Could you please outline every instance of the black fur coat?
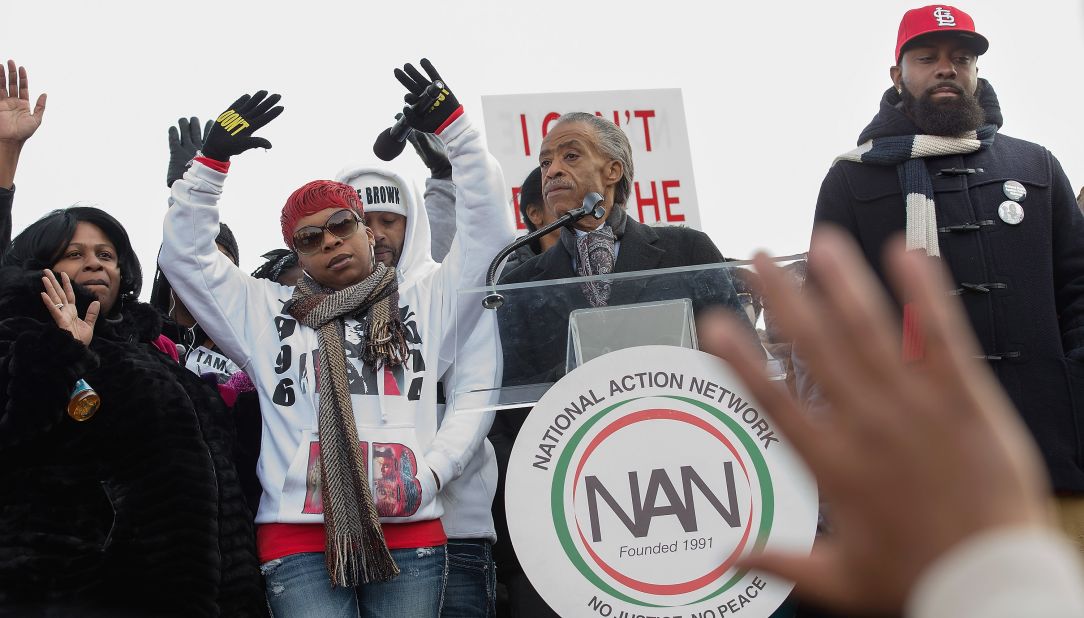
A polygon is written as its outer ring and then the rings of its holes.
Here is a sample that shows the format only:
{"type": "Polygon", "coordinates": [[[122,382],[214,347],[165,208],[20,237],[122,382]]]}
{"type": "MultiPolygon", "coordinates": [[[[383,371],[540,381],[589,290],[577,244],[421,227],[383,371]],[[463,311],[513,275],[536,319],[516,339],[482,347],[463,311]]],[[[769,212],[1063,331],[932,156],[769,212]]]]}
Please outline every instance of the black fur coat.
{"type": "MultiPolygon", "coordinates": [[[[129,301],[117,316],[100,320],[89,349],[54,324],[40,301],[40,274],[0,268],[0,608],[22,608],[33,613],[46,607],[81,614],[236,616],[264,613],[266,606],[255,551],[252,517],[245,505],[231,458],[233,424],[216,391],[149,344],[160,332],[160,321],[150,306],[129,301]],[[101,397],[101,407],[92,419],[82,423],[69,419],[65,409],[76,379],[84,378],[101,397]]],[[[84,295],[79,303],[81,316],[88,302],[84,295]]]]}

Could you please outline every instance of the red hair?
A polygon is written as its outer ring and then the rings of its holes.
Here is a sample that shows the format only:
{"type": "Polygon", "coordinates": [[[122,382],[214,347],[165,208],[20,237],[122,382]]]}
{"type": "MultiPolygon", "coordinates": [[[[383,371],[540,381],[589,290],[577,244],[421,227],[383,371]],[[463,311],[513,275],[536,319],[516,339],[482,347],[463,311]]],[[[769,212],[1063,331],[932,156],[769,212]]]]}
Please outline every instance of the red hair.
{"type": "Polygon", "coordinates": [[[361,217],[364,213],[363,206],[355,189],[346,184],[329,180],[314,180],[293,191],[283,206],[280,219],[284,241],[289,248],[293,249],[293,233],[298,221],[302,218],[329,208],[345,208],[353,210],[361,217]]]}

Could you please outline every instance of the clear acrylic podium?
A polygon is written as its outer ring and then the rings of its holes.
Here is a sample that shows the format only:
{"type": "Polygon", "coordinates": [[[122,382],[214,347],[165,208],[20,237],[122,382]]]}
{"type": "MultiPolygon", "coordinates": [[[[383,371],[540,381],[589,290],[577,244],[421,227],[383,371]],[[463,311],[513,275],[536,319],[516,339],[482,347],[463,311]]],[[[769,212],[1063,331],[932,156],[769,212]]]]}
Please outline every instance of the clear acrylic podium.
{"type": "Polygon", "coordinates": [[[687,298],[676,299],[646,302],[614,306],[610,305],[572,310],[569,316],[565,373],[599,356],[622,349],[645,345],[668,345],[698,350],[695,328],[695,319],[691,300],[687,298]]]}
{"type": "MultiPolygon", "coordinates": [[[[459,290],[457,329],[457,363],[470,332],[458,315],[481,307],[483,299],[495,292],[503,297],[502,307],[483,310],[496,316],[499,344],[490,352],[496,355],[497,383],[490,388],[463,388],[453,384],[449,403],[458,411],[512,410],[532,407],[556,381],[583,363],[611,351],[645,345],[670,345],[698,349],[696,317],[706,311],[726,311],[748,324],[750,339],[763,340],[764,320],[754,289],[756,276],[748,262],[730,262],[717,264],[532,282],[459,290]],[[609,302],[603,307],[591,307],[583,290],[586,282],[609,282],[610,288],[609,302]]],[[[765,347],[765,361],[773,378],[786,378],[786,359],[776,358],[765,347]]],[[[783,266],[799,261],[800,255],[776,259],[783,266]]]]}

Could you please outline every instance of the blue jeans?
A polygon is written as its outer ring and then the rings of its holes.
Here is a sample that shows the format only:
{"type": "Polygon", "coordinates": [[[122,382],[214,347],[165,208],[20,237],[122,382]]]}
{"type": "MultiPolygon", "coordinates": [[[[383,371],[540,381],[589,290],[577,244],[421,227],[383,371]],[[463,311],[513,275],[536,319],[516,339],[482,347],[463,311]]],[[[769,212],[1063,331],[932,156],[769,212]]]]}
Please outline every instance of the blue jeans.
{"type": "Polygon", "coordinates": [[[445,546],[390,550],[401,572],[391,581],[365,584],[352,588],[333,587],[328,576],[323,553],[300,553],[270,561],[260,566],[265,580],[266,595],[272,615],[277,618],[303,617],[308,618],[362,618],[392,616],[436,618],[440,615],[444,597],[448,566],[445,546]]]}
{"type": "Polygon", "coordinates": [[[448,573],[445,597],[441,617],[446,618],[493,618],[496,613],[496,571],[492,553],[492,544],[486,539],[449,539],[447,547],[448,557],[448,573]]]}

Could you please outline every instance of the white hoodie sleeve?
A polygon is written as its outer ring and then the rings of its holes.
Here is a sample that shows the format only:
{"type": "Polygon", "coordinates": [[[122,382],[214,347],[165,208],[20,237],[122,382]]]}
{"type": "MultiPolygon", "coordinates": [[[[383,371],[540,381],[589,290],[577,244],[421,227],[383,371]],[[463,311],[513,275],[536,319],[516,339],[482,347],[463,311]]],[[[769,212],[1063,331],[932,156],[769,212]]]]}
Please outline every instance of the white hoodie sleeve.
{"type": "Polygon", "coordinates": [[[909,618],[955,618],[959,616],[1053,618],[1084,616],[1084,574],[1078,549],[1060,532],[1044,528],[1015,527],[989,531],[967,539],[941,556],[921,574],[908,599],[906,613],[909,618]]]}
{"type": "Polygon", "coordinates": [[[500,385],[502,368],[497,340],[496,316],[493,312],[484,313],[462,348],[455,364],[442,378],[446,386],[447,400],[444,417],[432,442],[425,453],[425,459],[439,479],[442,489],[450,482],[459,477],[475,455],[492,426],[495,412],[463,410],[464,408],[483,407],[490,402],[491,389],[500,385]]]}
{"type": "MultiPolygon", "coordinates": [[[[500,250],[514,239],[514,228],[510,210],[506,204],[503,176],[498,163],[489,153],[481,136],[464,113],[438,135],[446,144],[452,166],[455,191],[455,237],[449,252],[440,266],[434,288],[434,300],[442,303],[438,373],[443,376],[457,356],[456,346],[465,347],[454,371],[457,390],[499,387],[499,377],[495,364],[499,354],[495,316],[491,314],[482,319],[484,310],[479,301],[459,303],[458,290],[483,286],[490,261],[500,250]]],[[[449,405],[449,411],[441,424],[426,456],[442,485],[459,476],[487,434],[492,423],[493,413],[458,413],[449,405]]]]}
{"type": "Polygon", "coordinates": [[[439,270],[437,287],[443,299],[442,321],[443,325],[439,373],[443,372],[455,357],[455,330],[469,332],[485,310],[479,302],[464,303],[458,310],[458,325],[456,315],[459,289],[484,287],[486,273],[492,258],[515,238],[512,214],[506,200],[503,175],[498,162],[487,150],[485,142],[464,113],[438,135],[446,144],[452,166],[455,189],[455,236],[452,245],[439,270]]]}
{"type": "Polygon", "coordinates": [[[227,356],[244,370],[249,364],[253,352],[251,343],[257,340],[273,323],[276,291],[283,289],[278,284],[253,278],[242,271],[217,249],[215,242],[219,229],[219,215],[217,204],[226,175],[196,161],[184,175],[172,185],[170,203],[165,219],[159,264],[175,292],[188,308],[200,326],[227,356]]]}

